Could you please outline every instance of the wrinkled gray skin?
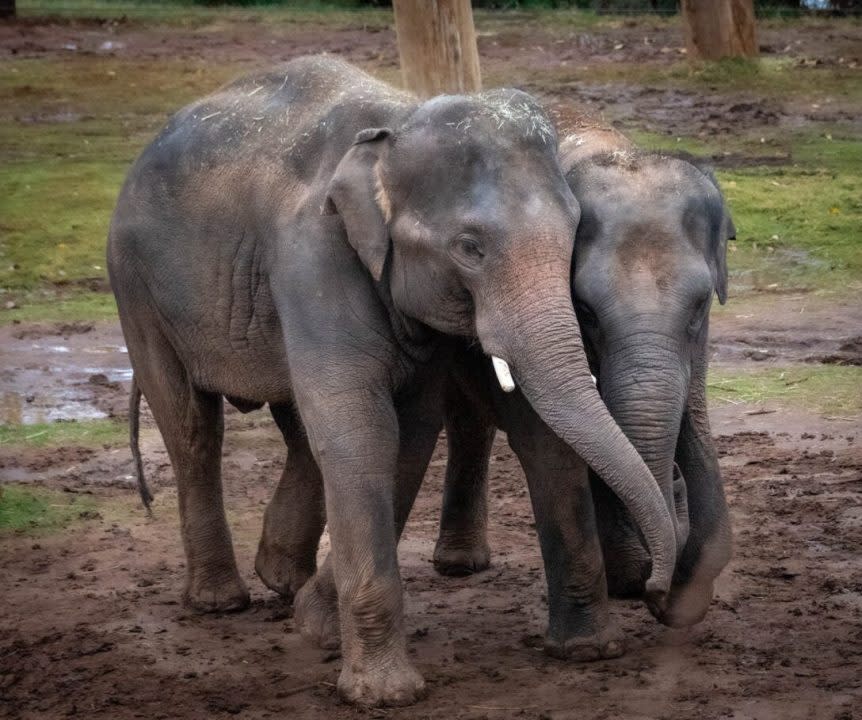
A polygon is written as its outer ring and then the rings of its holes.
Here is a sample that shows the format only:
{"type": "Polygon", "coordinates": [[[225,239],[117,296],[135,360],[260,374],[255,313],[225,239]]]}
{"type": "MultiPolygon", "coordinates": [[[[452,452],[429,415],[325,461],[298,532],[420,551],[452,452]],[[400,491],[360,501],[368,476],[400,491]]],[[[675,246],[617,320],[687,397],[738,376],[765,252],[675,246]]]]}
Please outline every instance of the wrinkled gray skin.
{"type": "MultiPolygon", "coordinates": [[[[134,165],[119,198],[109,234],[108,265],[136,382],[147,399],[166,443],[177,480],[182,534],[187,558],[186,602],[200,610],[235,610],[248,604],[248,592],[238,575],[221,496],[222,397],[243,409],[269,403],[294,453],[285,475],[308,477],[311,459],[319,469],[324,491],[299,483],[306,495],[293,512],[316,515],[297,532],[317,533],[324,503],[332,541],[332,562],[303,587],[304,598],[297,597],[298,623],[307,630],[329,620],[336,593],[344,661],[337,688],[347,700],[368,704],[402,704],[414,701],[425,685],[407,656],[395,543],[437,437],[441,375],[450,366],[453,339],[478,340],[485,352],[508,360],[530,408],[597,471],[626,503],[654,558],[648,586],[658,603],[669,588],[676,552],[673,522],[651,473],[612,419],[591,383],[570,294],[569,273],[579,210],[559,167],[555,135],[547,118],[529,96],[515,91],[494,91],[471,97],[442,97],[421,104],[333,58],[302,58],[273,71],[245,78],[179,112],[134,165]]],[[[565,512],[542,519],[564,537],[565,512]]],[[[540,500],[545,508],[568,504],[556,496],[540,500]]],[[[552,614],[570,607],[550,600],[552,614]]]]}
{"type": "MultiPolygon", "coordinates": [[[[726,242],[736,234],[713,174],[684,160],[639,152],[614,131],[585,130],[562,141],[560,151],[567,180],[582,208],[574,255],[573,293],[592,372],[598,379],[600,392],[612,415],[646,461],[675,512],[680,552],[668,605],[652,608],[661,621],[672,626],[687,626],[702,620],[713,594],[713,582],[729,559],[731,546],[729,518],[707,416],[705,389],[707,357],[708,315],[713,292],[724,304],[727,290],[726,242]]],[[[435,565],[443,574],[464,574],[487,568],[490,555],[486,537],[487,459],[493,434],[462,404],[448,410],[449,464],[435,565]]],[[[641,596],[649,570],[649,557],[627,512],[603,483],[593,478],[592,486],[610,592],[619,596],[641,596]]]]}

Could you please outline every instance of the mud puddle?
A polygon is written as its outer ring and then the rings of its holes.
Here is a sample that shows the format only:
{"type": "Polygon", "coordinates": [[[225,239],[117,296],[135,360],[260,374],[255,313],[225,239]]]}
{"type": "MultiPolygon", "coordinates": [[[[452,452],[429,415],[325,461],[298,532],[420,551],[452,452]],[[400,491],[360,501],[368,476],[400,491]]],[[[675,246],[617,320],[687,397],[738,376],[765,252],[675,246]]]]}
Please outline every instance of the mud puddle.
{"type": "Polygon", "coordinates": [[[121,411],[120,397],[125,395],[123,385],[131,379],[127,350],[118,326],[97,326],[91,323],[11,326],[0,329],[0,424],[30,424],[77,420],[90,420],[113,416],[121,411]]]}
{"type": "MultiPolygon", "coordinates": [[[[0,328],[0,424],[29,424],[126,416],[129,384],[131,377],[127,352],[119,325],[107,323],[74,323],[43,325],[19,325],[0,328]]],[[[718,366],[733,366],[766,362],[862,365],[862,305],[851,302],[818,305],[804,294],[742,305],[737,312],[714,313],[711,320],[711,361],[718,366]]]]}

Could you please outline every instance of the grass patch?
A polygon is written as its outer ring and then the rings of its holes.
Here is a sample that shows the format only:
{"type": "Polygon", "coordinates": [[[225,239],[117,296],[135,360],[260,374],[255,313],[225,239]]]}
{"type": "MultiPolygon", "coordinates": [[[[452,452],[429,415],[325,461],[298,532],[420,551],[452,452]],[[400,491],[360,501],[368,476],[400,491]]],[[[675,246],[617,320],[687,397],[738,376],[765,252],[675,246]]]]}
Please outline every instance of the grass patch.
{"type": "Polygon", "coordinates": [[[388,26],[392,25],[392,10],[361,7],[350,0],[283,0],[279,2],[249,2],[243,5],[228,6],[216,4],[208,5],[195,3],[188,0],[18,0],[17,11],[20,17],[92,19],[117,19],[126,22],[156,22],[189,26],[202,26],[216,21],[296,23],[325,21],[329,24],[350,24],[360,20],[365,24],[375,23],[388,26]]]}
{"type": "Polygon", "coordinates": [[[9,309],[0,309],[0,326],[16,322],[64,322],[87,321],[108,321],[117,319],[117,308],[113,295],[106,292],[88,292],[83,290],[72,293],[60,293],[51,291],[6,295],[15,298],[16,307],[9,309]]]}
{"type": "Polygon", "coordinates": [[[859,243],[859,229],[862,224],[862,178],[859,174],[842,175],[826,170],[811,172],[797,167],[785,170],[753,169],[719,174],[738,229],[738,240],[731,245],[729,264],[734,283],[741,288],[827,288],[838,292],[859,287],[862,276],[862,250],[859,243]]]}
{"type": "Polygon", "coordinates": [[[0,192],[3,196],[2,219],[3,241],[0,250],[0,284],[12,291],[31,289],[44,282],[55,283],[70,280],[103,279],[105,275],[105,245],[112,207],[126,170],[125,163],[106,161],[76,161],[54,159],[40,162],[10,163],[0,169],[0,192]]]}
{"type": "Polygon", "coordinates": [[[716,92],[751,93],[761,97],[795,98],[832,96],[838,98],[857,101],[862,99],[862,91],[857,80],[857,71],[853,68],[810,65],[788,58],[763,57],[757,60],[741,59],[726,59],[715,62],[694,64],[687,62],[674,63],[667,71],[659,71],[657,78],[660,85],[662,81],[677,87],[688,87],[716,92]]]}
{"type": "Polygon", "coordinates": [[[801,406],[824,414],[837,415],[854,415],[862,412],[862,368],[853,366],[789,366],[747,370],[742,371],[737,369],[730,371],[718,368],[710,368],[708,383],[708,393],[710,400],[722,403],[766,404],[784,406],[801,406]]]}
{"type": "Polygon", "coordinates": [[[713,62],[692,63],[679,55],[680,59],[665,65],[647,62],[613,61],[583,65],[578,64],[541,68],[514,65],[494,68],[489,75],[489,84],[524,85],[560,91],[570,91],[576,96],[578,86],[608,85],[639,86],[712,94],[728,94],[742,102],[744,97],[813,103],[862,101],[862,89],[858,80],[858,70],[847,66],[808,65],[790,58],[730,59],[713,62]]]}
{"type": "Polygon", "coordinates": [[[8,532],[47,531],[61,529],[73,522],[93,516],[97,503],[91,496],[76,493],[71,494],[30,486],[8,484],[0,486],[0,533],[8,532]]]}
{"type": "Polygon", "coordinates": [[[86,446],[119,446],[128,443],[128,425],[112,420],[103,420],[57,422],[51,423],[20,425],[0,425],[0,446],[33,447],[44,447],[65,445],[86,446]]]}

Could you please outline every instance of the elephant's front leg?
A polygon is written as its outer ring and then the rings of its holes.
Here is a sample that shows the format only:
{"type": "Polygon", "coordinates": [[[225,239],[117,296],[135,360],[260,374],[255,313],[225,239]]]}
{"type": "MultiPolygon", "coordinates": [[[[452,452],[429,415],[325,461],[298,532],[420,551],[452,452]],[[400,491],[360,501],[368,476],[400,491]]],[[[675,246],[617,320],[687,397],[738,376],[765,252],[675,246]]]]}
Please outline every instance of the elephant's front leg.
{"type": "Polygon", "coordinates": [[[474,401],[463,394],[453,380],[448,383],[446,398],[447,465],[438,539],[434,551],[434,567],[440,574],[456,576],[467,575],[485,570],[490,565],[490,552],[487,536],[487,503],[489,459],[496,429],[474,401]]]}
{"type": "MultiPolygon", "coordinates": [[[[414,391],[400,397],[396,406],[399,426],[399,447],[395,485],[394,510],[396,537],[400,538],[435,447],[442,424],[441,389],[441,377],[433,377],[414,391]]],[[[332,649],[339,647],[340,637],[337,604],[337,595],[333,571],[332,556],[328,555],[316,574],[296,595],[295,618],[302,635],[321,648],[332,649]]]]}
{"type": "Polygon", "coordinates": [[[368,705],[413,703],[424,690],[424,682],[407,657],[402,611],[402,593],[397,561],[393,486],[398,460],[398,421],[391,399],[385,391],[354,389],[323,397],[315,394],[300,401],[299,406],[324,482],[327,518],[332,546],[332,575],[337,596],[343,663],[338,685],[339,693],[349,701],[368,705]]]}
{"type": "Polygon", "coordinates": [[[544,563],[548,589],[549,623],[545,643],[546,652],[556,657],[587,661],[620,656],[624,650],[621,633],[610,620],[606,578],[586,464],[541,421],[520,395],[507,400],[510,407],[515,407],[515,422],[507,423],[509,442],[521,462],[527,478],[544,563]]]}

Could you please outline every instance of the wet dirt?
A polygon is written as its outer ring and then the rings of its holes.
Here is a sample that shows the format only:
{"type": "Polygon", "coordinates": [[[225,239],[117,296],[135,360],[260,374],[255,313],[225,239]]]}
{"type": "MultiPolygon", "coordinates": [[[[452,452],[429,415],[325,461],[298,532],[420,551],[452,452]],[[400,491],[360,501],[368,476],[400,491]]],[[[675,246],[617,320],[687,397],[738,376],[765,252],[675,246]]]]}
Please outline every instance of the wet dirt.
{"type": "Polygon", "coordinates": [[[127,400],[122,398],[126,393],[121,384],[131,379],[127,352],[119,327],[102,328],[90,323],[62,323],[47,325],[7,326],[0,328],[0,424],[29,424],[69,420],[83,420],[110,417],[126,412],[127,400]]]}
{"type": "MultiPolygon", "coordinates": [[[[663,629],[638,602],[614,601],[611,611],[628,638],[628,654],[617,660],[581,665],[552,660],[540,651],[546,613],[544,578],[525,483],[518,463],[500,436],[491,465],[491,570],[463,579],[437,577],[431,564],[445,464],[445,445],[438,448],[400,549],[410,653],[428,682],[428,697],[410,709],[362,710],[341,704],[334,693],[339,658],[306,645],[294,629],[289,608],[254,576],[253,561],[265,504],[280,473],[284,450],[267,413],[228,414],[224,461],[225,494],[240,568],[253,593],[249,611],[228,616],[196,616],[179,605],[184,569],[173,481],[167,454],[147,415],[143,435],[145,470],[156,493],[155,516],[147,519],[136,498],[128,449],[65,447],[12,453],[0,446],[0,477],[94,495],[101,510],[62,533],[45,536],[6,536],[0,546],[0,564],[4,601],[0,609],[0,716],[19,718],[196,718],[210,716],[333,718],[730,718],[847,720],[856,716],[862,697],[862,452],[859,417],[829,419],[796,409],[752,416],[736,405],[716,406],[711,413],[736,534],[734,559],[718,581],[717,595],[706,621],[687,631],[663,629]]],[[[793,300],[760,311],[754,302],[746,312],[713,317],[714,362],[741,365],[750,343],[767,337],[784,361],[806,361],[805,353],[828,352],[844,341],[858,311],[853,304],[812,308],[823,346],[789,342],[811,322],[793,300]]],[[[83,389],[91,366],[87,346],[112,347],[109,365],[119,373],[122,343],[117,325],[96,324],[84,327],[22,326],[0,329],[0,348],[24,366],[49,367],[57,344],[70,348],[63,359],[87,367],[77,372],[83,389]]],[[[127,394],[121,377],[109,403],[92,396],[93,407],[124,407],[127,394]]],[[[39,380],[45,394],[51,396],[51,372],[39,380]]],[[[65,386],[62,377],[52,383],[58,392],[65,386]]]]}
{"type": "Polygon", "coordinates": [[[733,367],[745,362],[767,363],[792,363],[845,365],[862,366],[862,307],[856,298],[824,304],[807,294],[778,294],[773,296],[763,295],[758,302],[750,302],[737,310],[731,299],[725,313],[710,318],[710,338],[711,362],[718,367],[733,367]]]}

